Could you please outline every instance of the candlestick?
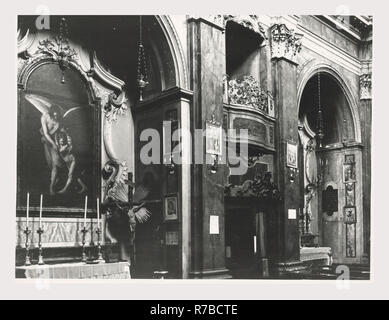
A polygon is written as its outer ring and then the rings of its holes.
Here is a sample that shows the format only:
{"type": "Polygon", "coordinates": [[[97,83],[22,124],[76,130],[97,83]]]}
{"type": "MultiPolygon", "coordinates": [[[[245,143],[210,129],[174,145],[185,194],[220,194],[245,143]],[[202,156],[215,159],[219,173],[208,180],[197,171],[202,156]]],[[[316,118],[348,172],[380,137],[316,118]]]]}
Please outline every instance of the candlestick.
{"type": "Polygon", "coordinates": [[[40,198],[40,206],[39,221],[39,228],[42,228],[42,208],[43,200],[43,196],[41,193],[40,198]]]}
{"type": "Polygon", "coordinates": [[[82,262],[86,262],[87,260],[85,250],[85,246],[86,240],[85,242],[86,234],[89,231],[86,228],[85,224],[83,228],[81,231],[83,233],[82,242],[82,262]]]}
{"type": "Polygon", "coordinates": [[[29,218],[29,191],[27,194],[27,203],[26,216],[26,220],[27,226],[28,228],[29,218]]]}
{"type": "Polygon", "coordinates": [[[99,199],[98,197],[96,203],[97,201],[97,225],[99,229],[100,226],[100,221],[99,206],[99,199]]]}
{"type": "Polygon", "coordinates": [[[96,231],[98,237],[97,241],[98,247],[98,257],[97,259],[98,263],[105,263],[105,260],[103,258],[101,248],[101,239],[100,234],[101,236],[101,230],[98,224],[98,227],[96,231]]]}
{"type": "Polygon", "coordinates": [[[31,231],[28,227],[28,223],[24,231],[24,232],[26,236],[26,240],[25,245],[26,249],[25,266],[27,266],[31,265],[29,250],[29,235],[31,232],[31,231]]]}
{"type": "Polygon", "coordinates": [[[37,231],[38,235],[39,235],[38,240],[38,263],[39,265],[43,265],[44,264],[42,252],[42,241],[41,237],[44,231],[42,227],[40,225],[37,231]]]}
{"type": "Polygon", "coordinates": [[[88,196],[85,196],[85,203],[84,218],[84,228],[86,228],[86,224],[87,208],[88,196]]]}

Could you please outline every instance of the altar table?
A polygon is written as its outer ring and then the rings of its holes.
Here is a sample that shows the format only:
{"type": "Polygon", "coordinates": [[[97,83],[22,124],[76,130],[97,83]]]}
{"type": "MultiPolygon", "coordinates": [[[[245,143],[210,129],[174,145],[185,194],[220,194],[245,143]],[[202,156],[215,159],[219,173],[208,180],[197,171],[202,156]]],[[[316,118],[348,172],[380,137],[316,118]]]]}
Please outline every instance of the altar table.
{"type": "Polygon", "coordinates": [[[87,264],[80,262],[74,263],[67,263],[47,265],[36,265],[16,267],[16,277],[19,278],[35,279],[39,278],[44,279],[131,279],[129,264],[126,262],[104,263],[98,264],[87,264]]]}

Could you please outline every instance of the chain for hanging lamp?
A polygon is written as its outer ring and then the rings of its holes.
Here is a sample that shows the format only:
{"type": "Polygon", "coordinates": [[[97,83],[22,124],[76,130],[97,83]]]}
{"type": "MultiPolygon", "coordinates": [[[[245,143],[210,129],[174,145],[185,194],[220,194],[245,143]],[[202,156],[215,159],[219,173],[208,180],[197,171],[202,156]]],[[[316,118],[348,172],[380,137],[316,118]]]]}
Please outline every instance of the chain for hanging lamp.
{"type": "Polygon", "coordinates": [[[143,91],[145,87],[149,84],[147,77],[147,68],[146,61],[145,52],[142,39],[142,16],[140,16],[139,19],[139,41],[138,54],[137,75],[137,80],[139,91],[139,101],[143,101],[143,91]]]}
{"type": "Polygon", "coordinates": [[[65,83],[65,70],[69,68],[69,60],[75,55],[75,51],[71,49],[70,48],[69,44],[68,35],[69,32],[68,25],[66,20],[63,16],[60,20],[59,27],[59,34],[55,39],[56,42],[58,47],[58,60],[60,68],[62,72],[61,83],[65,83]]]}
{"type": "Polygon", "coordinates": [[[316,124],[316,128],[317,132],[316,133],[316,137],[319,147],[322,147],[322,141],[324,137],[323,124],[323,114],[321,106],[321,91],[320,74],[320,70],[318,73],[318,110],[316,124]]]}

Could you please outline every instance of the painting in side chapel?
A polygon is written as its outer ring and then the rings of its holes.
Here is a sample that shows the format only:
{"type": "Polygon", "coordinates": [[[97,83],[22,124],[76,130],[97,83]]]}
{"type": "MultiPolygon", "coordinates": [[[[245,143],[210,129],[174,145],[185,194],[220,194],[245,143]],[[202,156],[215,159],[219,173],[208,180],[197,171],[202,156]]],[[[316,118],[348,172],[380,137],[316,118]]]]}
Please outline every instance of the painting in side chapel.
{"type": "Polygon", "coordinates": [[[30,192],[30,205],[38,207],[39,195],[44,194],[44,207],[68,207],[81,208],[85,195],[95,193],[94,172],[96,165],[94,158],[95,130],[93,122],[94,116],[94,107],[90,105],[86,87],[80,75],[75,71],[68,69],[63,73],[56,63],[46,63],[34,70],[27,80],[26,87],[20,91],[19,98],[18,179],[18,206],[25,206],[25,193],[30,192]]]}

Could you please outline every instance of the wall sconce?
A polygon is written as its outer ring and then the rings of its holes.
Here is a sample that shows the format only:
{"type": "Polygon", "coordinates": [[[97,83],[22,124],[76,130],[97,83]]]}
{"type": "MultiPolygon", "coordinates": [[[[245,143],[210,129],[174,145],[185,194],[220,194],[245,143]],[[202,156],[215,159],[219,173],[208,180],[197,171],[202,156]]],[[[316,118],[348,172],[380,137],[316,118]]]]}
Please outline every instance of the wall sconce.
{"type": "Polygon", "coordinates": [[[299,169],[294,168],[290,168],[289,166],[289,170],[288,175],[289,181],[293,183],[295,180],[298,170],[299,169]]]}
{"type": "Polygon", "coordinates": [[[214,174],[217,172],[218,168],[218,155],[212,155],[213,159],[213,162],[210,167],[210,171],[213,175],[214,174]]]}

